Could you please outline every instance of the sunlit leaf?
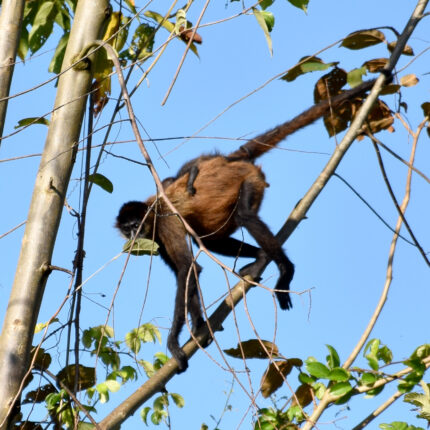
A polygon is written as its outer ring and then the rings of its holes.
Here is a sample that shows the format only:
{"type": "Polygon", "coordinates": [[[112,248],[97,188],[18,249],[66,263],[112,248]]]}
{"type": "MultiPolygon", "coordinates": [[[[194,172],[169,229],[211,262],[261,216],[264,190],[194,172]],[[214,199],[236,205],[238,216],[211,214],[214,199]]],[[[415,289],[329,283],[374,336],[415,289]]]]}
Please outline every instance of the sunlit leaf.
{"type": "Polygon", "coordinates": [[[317,378],[320,378],[325,379],[329,377],[330,371],[323,363],[317,362],[306,362],[306,368],[309,373],[313,376],[317,378]]]}
{"type": "Polygon", "coordinates": [[[265,11],[261,11],[256,8],[252,8],[255,17],[258,23],[262,29],[265,36],[269,51],[272,56],[273,54],[272,41],[270,33],[274,25],[274,16],[271,12],[265,11]]]}
{"type": "Polygon", "coordinates": [[[133,240],[131,239],[126,242],[123,247],[123,253],[129,253],[136,256],[149,255],[159,255],[159,245],[155,242],[149,239],[141,238],[136,238],[133,243],[133,240]],[[132,244],[134,245],[131,247],[132,244]]]}
{"type": "Polygon", "coordinates": [[[316,57],[307,56],[300,59],[298,64],[289,70],[286,74],[280,78],[289,82],[295,80],[299,76],[309,72],[318,71],[324,71],[338,63],[324,63],[320,58],[316,57]]]}
{"type": "Polygon", "coordinates": [[[184,407],[185,403],[184,399],[181,395],[174,393],[169,393],[169,395],[172,399],[176,406],[180,408],[184,407]]]}
{"type": "Polygon", "coordinates": [[[341,367],[338,367],[331,370],[328,376],[328,379],[332,381],[340,382],[344,382],[349,380],[350,376],[349,372],[341,367]]]}
{"type": "Polygon", "coordinates": [[[57,318],[53,318],[55,319],[42,323],[40,323],[36,324],[35,328],[34,333],[35,334],[39,333],[41,331],[51,324],[59,321],[59,319],[57,318]]]}
{"type": "Polygon", "coordinates": [[[44,1],[38,10],[28,37],[28,43],[30,50],[34,53],[39,50],[48,38],[52,32],[54,23],[54,18],[57,12],[57,7],[55,1],[44,1]]]}
{"type": "Polygon", "coordinates": [[[338,354],[335,348],[330,345],[326,344],[326,346],[329,351],[329,355],[326,356],[326,360],[329,367],[330,368],[332,369],[340,366],[340,359],[338,354]]]}
{"type": "Polygon", "coordinates": [[[349,87],[353,88],[357,86],[363,82],[363,78],[367,73],[367,68],[363,66],[364,67],[354,69],[347,73],[347,83],[351,86],[349,87]]]}
{"type": "Polygon", "coordinates": [[[334,396],[342,396],[346,394],[352,390],[352,385],[348,382],[339,382],[330,387],[330,393],[334,396]]]}
{"type": "Polygon", "coordinates": [[[45,125],[49,126],[50,123],[48,119],[44,118],[34,117],[28,117],[30,118],[25,118],[18,121],[17,125],[13,128],[17,129],[21,127],[31,125],[38,124],[45,125]]]}
{"type": "Polygon", "coordinates": [[[410,87],[416,85],[419,81],[415,74],[409,74],[400,78],[400,84],[405,87],[410,87]]]}

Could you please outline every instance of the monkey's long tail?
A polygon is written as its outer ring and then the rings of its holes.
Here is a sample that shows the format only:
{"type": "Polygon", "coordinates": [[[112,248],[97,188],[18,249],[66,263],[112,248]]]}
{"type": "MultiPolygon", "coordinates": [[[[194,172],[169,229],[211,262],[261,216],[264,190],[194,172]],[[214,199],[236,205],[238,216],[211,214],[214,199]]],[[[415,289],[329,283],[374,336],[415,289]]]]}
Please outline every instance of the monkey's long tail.
{"type": "Polygon", "coordinates": [[[256,158],[269,151],[288,136],[301,129],[311,124],[326,114],[332,109],[337,107],[342,103],[355,97],[369,90],[375,82],[375,80],[370,80],[340,94],[332,97],[328,100],[324,100],[306,110],[294,118],[250,140],[235,151],[226,156],[230,160],[247,160],[254,161],[256,158]]]}

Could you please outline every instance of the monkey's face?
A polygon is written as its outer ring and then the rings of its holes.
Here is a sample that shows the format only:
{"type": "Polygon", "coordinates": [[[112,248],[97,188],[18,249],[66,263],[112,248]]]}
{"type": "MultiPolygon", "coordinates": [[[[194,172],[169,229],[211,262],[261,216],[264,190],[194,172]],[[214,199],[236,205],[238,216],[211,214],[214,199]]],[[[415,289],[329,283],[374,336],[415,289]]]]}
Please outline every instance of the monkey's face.
{"type": "Polygon", "coordinates": [[[137,236],[143,238],[150,238],[150,224],[148,221],[144,222],[142,226],[141,225],[148,209],[146,203],[133,201],[127,203],[122,206],[116,219],[116,228],[118,228],[123,236],[128,239],[132,239],[137,236]]]}

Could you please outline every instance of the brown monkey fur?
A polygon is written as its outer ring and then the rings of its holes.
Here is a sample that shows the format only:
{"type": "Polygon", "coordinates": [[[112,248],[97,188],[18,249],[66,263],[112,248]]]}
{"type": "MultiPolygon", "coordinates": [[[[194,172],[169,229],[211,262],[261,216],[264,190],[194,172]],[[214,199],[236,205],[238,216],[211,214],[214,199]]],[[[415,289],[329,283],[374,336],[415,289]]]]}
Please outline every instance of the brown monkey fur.
{"type": "MultiPolygon", "coordinates": [[[[252,139],[228,155],[203,155],[186,163],[179,171],[177,176],[165,179],[163,185],[167,196],[174,206],[201,238],[208,250],[225,255],[250,257],[258,259],[268,257],[277,264],[280,274],[276,287],[276,295],[282,309],[288,309],[292,306],[288,291],[294,272],[294,266],[285,254],[275,237],[257,214],[267,185],[262,169],[253,164],[254,160],[274,147],[289,135],[329,113],[331,109],[365,92],[373,86],[374,81],[370,81],[315,105],[294,118],[252,139]],[[245,227],[254,238],[261,249],[229,237],[240,227],[245,227]]],[[[196,277],[201,270],[197,263],[192,270],[193,258],[187,240],[186,232],[179,218],[171,214],[162,198],[155,203],[156,197],[152,196],[145,202],[132,201],[123,205],[117,217],[116,226],[126,238],[133,238],[145,215],[146,219],[138,236],[155,240],[160,246],[160,254],[177,276],[177,290],[172,325],[168,338],[168,347],[179,366],[178,373],[187,369],[188,359],[179,345],[178,336],[185,322],[186,310],[190,315],[194,332],[205,324],[201,310],[196,277]],[[153,203],[155,207],[147,213],[153,203]]],[[[252,265],[247,265],[239,273],[257,276],[252,270],[252,265]]]]}

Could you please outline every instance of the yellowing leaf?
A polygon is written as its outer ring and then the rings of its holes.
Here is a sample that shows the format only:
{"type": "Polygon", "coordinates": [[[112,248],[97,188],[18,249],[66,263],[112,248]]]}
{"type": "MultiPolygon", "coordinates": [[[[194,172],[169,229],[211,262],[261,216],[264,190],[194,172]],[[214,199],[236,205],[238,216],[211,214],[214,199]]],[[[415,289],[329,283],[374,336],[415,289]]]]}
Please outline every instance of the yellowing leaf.
{"type": "Polygon", "coordinates": [[[379,58],[371,60],[364,62],[363,66],[367,68],[367,70],[371,73],[376,73],[380,71],[388,64],[389,60],[388,58],[379,58]]]}
{"type": "Polygon", "coordinates": [[[147,255],[159,255],[159,245],[155,242],[149,239],[137,238],[134,242],[133,246],[130,251],[130,248],[133,242],[131,239],[126,242],[123,247],[123,252],[132,254],[136,256],[147,255]]]}
{"type": "Polygon", "coordinates": [[[270,54],[273,55],[272,41],[270,33],[274,25],[274,17],[272,13],[265,11],[261,11],[255,8],[252,8],[255,17],[258,23],[262,29],[264,33],[269,50],[270,54]]]}
{"type": "MultiPolygon", "coordinates": [[[[408,56],[414,56],[414,53],[412,48],[408,45],[406,45],[403,49],[402,54],[408,56]]],[[[390,42],[387,46],[388,49],[391,53],[394,50],[397,44],[397,43],[395,40],[394,42],[390,42]]]]}
{"type": "Polygon", "coordinates": [[[229,355],[236,358],[260,358],[264,359],[269,357],[268,354],[269,352],[270,357],[279,357],[279,352],[278,347],[273,343],[269,341],[263,340],[251,339],[246,341],[239,343],[237,347],[225,350],[223,351],[229,355]]]}
{"type": "Polygon", "coordinates": [[[409,74],[404,76],[400,78],[400,84],[405,87],[408,87],[416,85],[419,81],[419,79],[413,74],[409,74]]]}
{"type": "MultiPolygon", "coordinates": [[[[79,369],[78,390],[83,390],[91,387],[95,385],[96,380],[95,375],[95,368],[91,367],[87,367],[82,365],[78,365],[79,369]]],[[[65,386],[71,390],[73,390],[75,382],[76,367],[75,364],[71,364],[58,372],[56,376],[65,386]]]]}
{"type": "Polygon", "coordinates": [[[270,364],[267,370],[263,376],[260,384],[261,386],[261,392],[264,398],[268,397],[275,392],[278,388],[282,386],[286,376],[290,373],[294,365],[288,361],[290,360],[286,360],[284,361],[277,361],[270,364]]]}
{"type": "Polygon", "coordinates": [[[297,389],[293,398],[292,402],[292,406],[299,404],[302,408],[306,407],[308,405],[312,402],[313,398],[313,391],[311,386],[307,384],[301,384],[297,389]]]}
{"type": "Polygon", "coordinates": [[[385,40],[385,36],[381,31],[377,30],[364,30],[351,33],[342,41],[341,46],[354,50],[362,49],[371,46],[381,43],[385,40]]]}

